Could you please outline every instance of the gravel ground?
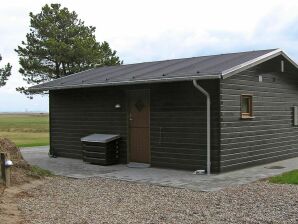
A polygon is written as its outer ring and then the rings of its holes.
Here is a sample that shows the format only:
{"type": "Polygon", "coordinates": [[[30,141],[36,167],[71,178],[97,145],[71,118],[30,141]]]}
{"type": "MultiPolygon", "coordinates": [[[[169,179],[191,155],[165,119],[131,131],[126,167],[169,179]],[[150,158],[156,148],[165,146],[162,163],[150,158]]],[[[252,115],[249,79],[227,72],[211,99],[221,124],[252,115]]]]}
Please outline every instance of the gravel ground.
{"type": "Polygon", "coordinates": [[[46,184],[28,192],[20,198],[19,208],[23,213],[26,218],[26,223],[74,223],[78,224],[93,223],[211,223],[298,223],[298,185],[282,185],[270,184],[264,181],[236,187],[232,187],[218,192],[195,192],[189,190],[155,186],[143,184],[97,178],[85,179],[71,179],[58,177],[46,182],[46,184]]]}

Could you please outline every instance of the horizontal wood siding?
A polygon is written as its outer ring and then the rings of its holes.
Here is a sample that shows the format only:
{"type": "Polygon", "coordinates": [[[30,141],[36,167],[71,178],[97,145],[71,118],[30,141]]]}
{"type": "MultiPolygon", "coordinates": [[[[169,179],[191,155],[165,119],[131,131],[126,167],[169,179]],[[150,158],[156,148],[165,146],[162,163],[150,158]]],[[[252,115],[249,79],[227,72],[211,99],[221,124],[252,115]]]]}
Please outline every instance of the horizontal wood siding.
{"type": "MultiPolygon", "coordinates": [[[[121,134],[120,156],[122,162],[127,162],[127,138],[128,134],[127,119],[127,91],[134,89],[150,89],[150,141],[151,165],[157,167],[163,167],[193,170],[202,169],[206,169],[206,97],[195,88],[190,80],[189,82],[181,82],[157,84],[99,88],[55,91],[50,91],[51,129],[51,148],[55,150],[58,156],[78,158],[82,158],[80,138],[93,133],[104,133],[121,134]],[[122,105],[121,109],[115,109],[114,106],[119,103],[122,105]]],[[[212,152],[212,172],[219,172],[219,80],[201,81],[200,83],[207,91],[211,93],[212,128],[211,139],[212,144],[211,148],[212,152]]]]}
{"type": "Polygon", "coordinates": [[[82,148],[80,138],[94,133],[115,134],[121,134],[120,149],[120,162],[126,162],[127,123],[126,118],[126,103],[124,93],[121,89],[115,88],[93,88],[91,89],[63,90],[57,91],[50,91],[50,109],[51,149],[59,156],[82,159],[82,148]],[[123,106],[119,109],[114,108],[117,103],[123,106]]]}
{"type": "MultiPolygon", "coordinates": [[[[151,87],[151,121],[150,125],[151,139],[151,160],[152,166],[176,168],[193,170],[202,169],[206,169],[206,97],[195,88],[191,82],[176,83],[155,85],[151,87]]],[[[211,122],[212,132],[211,136],[212,172],[218,172],[219,168],[219,82],[215,80],[200,82],[205,89],[211,94],[211,116],[212,124],[211,122]]]]}
{"type": "Polygon", "coordinates": [[[270,162],[293,157],[298,156],[298,127],[293,127],[293,106],[298,106],[298,74],[289,63],[285,63],[285,73],[280,73],[280,63],[281,57],[278,57],[249,70],[240,73],[221,81],[220,87],[221,109],[221,154],[220,158],[221,162],[221,171],[227,171],[254,165],[264,164],[270,162]],[[240,120],[240,94],[253,94],[253,112],[254,118],[249,120],[240,120]],[[259,75],[262,75],[263,81],[259,83],[259,75]]]}

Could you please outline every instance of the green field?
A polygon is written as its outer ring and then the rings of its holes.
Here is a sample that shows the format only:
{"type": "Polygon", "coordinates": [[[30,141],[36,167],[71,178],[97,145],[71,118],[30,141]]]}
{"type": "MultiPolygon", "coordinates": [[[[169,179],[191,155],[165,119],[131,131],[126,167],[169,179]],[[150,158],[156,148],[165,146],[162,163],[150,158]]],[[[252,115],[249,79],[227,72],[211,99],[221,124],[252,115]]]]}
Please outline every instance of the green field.
{"type": "Polygon", "coordinates": [[[17,146],[21,147],[40,146],[49,144],[49,118],[48,114],[0,114],[0,137],[8,138],[14,142],[17,146]]]}

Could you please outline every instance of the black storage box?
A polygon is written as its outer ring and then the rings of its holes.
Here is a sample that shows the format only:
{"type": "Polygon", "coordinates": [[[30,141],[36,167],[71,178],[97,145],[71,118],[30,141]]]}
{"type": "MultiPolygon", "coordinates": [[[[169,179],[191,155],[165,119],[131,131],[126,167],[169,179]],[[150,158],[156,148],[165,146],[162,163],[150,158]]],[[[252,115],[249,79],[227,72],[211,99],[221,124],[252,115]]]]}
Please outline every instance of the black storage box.
{"type": "Polygon", "coordinates": [[[94,134],[81,138],[83,153],[83,161],[88,162],[95,164],[102,165],[109,165],[118,163],[119,157],[119,141],[120,137],[119,135],[101,134],[94,134]]]}

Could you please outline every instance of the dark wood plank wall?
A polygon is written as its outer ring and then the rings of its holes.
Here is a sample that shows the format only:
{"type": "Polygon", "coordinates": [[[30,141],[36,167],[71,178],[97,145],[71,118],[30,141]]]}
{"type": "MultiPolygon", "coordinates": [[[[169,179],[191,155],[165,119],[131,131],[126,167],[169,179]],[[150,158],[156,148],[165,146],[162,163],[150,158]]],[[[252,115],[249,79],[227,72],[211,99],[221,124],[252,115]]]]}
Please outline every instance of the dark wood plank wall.
{"type": "Polygon", "coordinates": [[[285,73],[280,72],[282,57],[278,57],[246,71],[221,81],[220,87],[221,109],[221,171],[227,171],[254,165],[264,164],[270,162],[293,157],[298,156],[298,127],[293,127],[293,106],[298,106],[298,72],[287,62],[285,62],[285,73]],[[255,118],[250,120],[240,120],[240,94],[253,94],[253,109],[255,118]],[[263,82],[259,82],[259,75],[263,76],[263,82]]]}
{"type": "MultiPolygon", "coordinates": [[[[206,169],[206,97],[196,89],[191,82],[181,82],[177,83],[155,85],[151,87],[151,160],[152,166],[165,167],[194,170],[199,169],[206,169]]],[[[211,140],[212,144],[211,148],[212,152],[212,172],[218,172],[219,168],[219,80],[200,81],[200,83],[211,94],[212,114],[211,118],[212,122],[211,124],[212,130],[211,140]]]]}
{"type": "Polygon", "coordinates": [[[82,158],[81,143],[80,138],[93,133],[121,134],[121,151],[120,153],[122,162],[126,162],[127,123],[126,114],[126,104],[124,91],[118,88],[111,89],[107,88],[94,88],[90,89],[65,90],[59,91],[50,91],[50,117],[51,147],[58,156],[76,158],[82,158]],[[121,104],[121,108],[116,110],[115,106],[117,104],[121,104]]]}
{"type": "MultiPolygon", "coordinates": [[[[191,81],[187,82],[182,82],[146,85],[96,88],[58,91],[50,91],[51,141],[51,148],[54,149],[58,156],[77,158],[82,157],[80,138],[89,134],[96,133],[120,133],[122,137],[121,146],[121,162],[125,163],[127,158],[127,110],[126,91],[133,89],[150,89],[150,102],[151,106],[150,117],[150,126],[151,162],[152,166],[195,170],[198,169],[206,169],[206,98],[198,91],[194,87],[191,81]],[[121,109],[115,109],[114,107],[118,102],[122,105],[121,109]]],[[[212,148],[212,172],[219,172],[219,80],[210,80],[208,81],[201,81],[202,85],[208,92],[212,93],[212,148]]]]}

